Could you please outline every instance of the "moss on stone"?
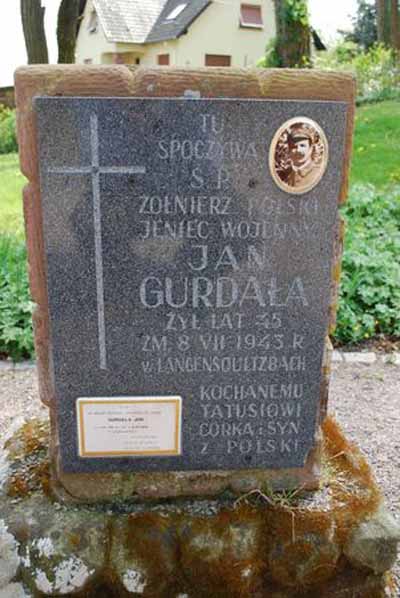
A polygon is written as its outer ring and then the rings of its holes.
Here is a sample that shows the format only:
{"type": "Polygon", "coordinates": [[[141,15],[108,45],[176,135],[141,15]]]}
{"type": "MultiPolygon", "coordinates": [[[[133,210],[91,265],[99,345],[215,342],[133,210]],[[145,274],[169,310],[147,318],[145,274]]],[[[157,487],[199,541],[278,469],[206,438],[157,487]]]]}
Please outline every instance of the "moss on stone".
{"type": "Polygon", "coordinates": [[[4,448],[8,454],[8,460],[10,464],[10,470],[9,477],[6,489],[9,496],[15,498],[23,498],[36,491],[43,491],[47,497],[50,493],[49,439],[50,437],[49,421],[35,418],[23,424],[21,428],[6,442],[4,448]]]}

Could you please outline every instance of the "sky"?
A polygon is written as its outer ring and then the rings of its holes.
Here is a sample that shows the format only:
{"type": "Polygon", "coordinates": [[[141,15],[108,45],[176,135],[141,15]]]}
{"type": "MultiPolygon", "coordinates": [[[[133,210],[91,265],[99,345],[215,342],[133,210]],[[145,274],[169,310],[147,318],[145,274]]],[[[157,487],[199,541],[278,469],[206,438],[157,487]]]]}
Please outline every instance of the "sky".
{"type": "MultiPolygon", "coordinates": [[[[17,67],[26,63],[26,54],[20,18],[20,0],[1,0],[0,5],[0,87],[12,84],[14,71],[17,67]]],[[[322,33],[324,41],[328,42],[335,38],[336,30],[350,28],[350,15],[354,14],[357,6],[357,0],[309,0],[309,6],[312,24],[315,29],[322,33]]],[[[57,58],[56,33],[56,19],[57,11],[60,0],[42,0],[42,4],[46,7],[45,23],[51,62],[55,62],[57,58]]]]}

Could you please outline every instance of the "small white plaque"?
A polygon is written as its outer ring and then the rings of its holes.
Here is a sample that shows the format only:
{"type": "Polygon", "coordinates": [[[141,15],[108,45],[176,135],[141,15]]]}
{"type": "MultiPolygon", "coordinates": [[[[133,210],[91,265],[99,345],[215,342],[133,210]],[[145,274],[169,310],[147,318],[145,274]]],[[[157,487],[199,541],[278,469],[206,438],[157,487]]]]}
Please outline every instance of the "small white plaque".
{"type": "Polygon", "coordinates": [[[79,453],[81,457],[140,456],[172,456],[181,454],[181,397],[175,396],[167,397],[119,397],[107,398],[101,397],[89,398],[83,397],[77,399],[78,432],[79,442],[79,453]]]}

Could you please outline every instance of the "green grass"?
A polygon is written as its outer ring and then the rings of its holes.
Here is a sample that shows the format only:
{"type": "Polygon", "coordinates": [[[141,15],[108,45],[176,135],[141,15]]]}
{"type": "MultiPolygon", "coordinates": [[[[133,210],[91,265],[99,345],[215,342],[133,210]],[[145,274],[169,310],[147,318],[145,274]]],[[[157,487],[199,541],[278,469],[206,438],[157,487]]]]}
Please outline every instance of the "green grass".
{"type": "Polygon", "coordinates": [[[400,183],[400,101],[388,101],[364,106],[357,109],[355,137],[354,149],[350,183],[370,183],[380,188],[392,183],[400,183]]]}
{"type": "Polygon", "coordinates": [[[22,190],[26,180],[20,172],[18,158],[17,154],[7,154],[5,155],[0,155],[0,234],[5,232],[15,234],[19,237],[23,236],[23,223],[22,190]]]}

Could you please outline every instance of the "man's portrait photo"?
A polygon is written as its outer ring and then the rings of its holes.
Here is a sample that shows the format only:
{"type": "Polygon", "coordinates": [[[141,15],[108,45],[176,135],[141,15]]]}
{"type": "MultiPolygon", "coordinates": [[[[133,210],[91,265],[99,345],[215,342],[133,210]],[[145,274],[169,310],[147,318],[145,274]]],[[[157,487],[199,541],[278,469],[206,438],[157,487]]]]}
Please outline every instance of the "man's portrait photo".
{"type": "Polygon", "coordinates": [[[277,132],[271,145],[270,156],[270,167],[273,178],[280,188],[291,193],[305,193],[317,185],[325,172],[328,160],[328,144],[324,133],[317,123],[305,117],[297,117],[285,123],[277,132]]]}

